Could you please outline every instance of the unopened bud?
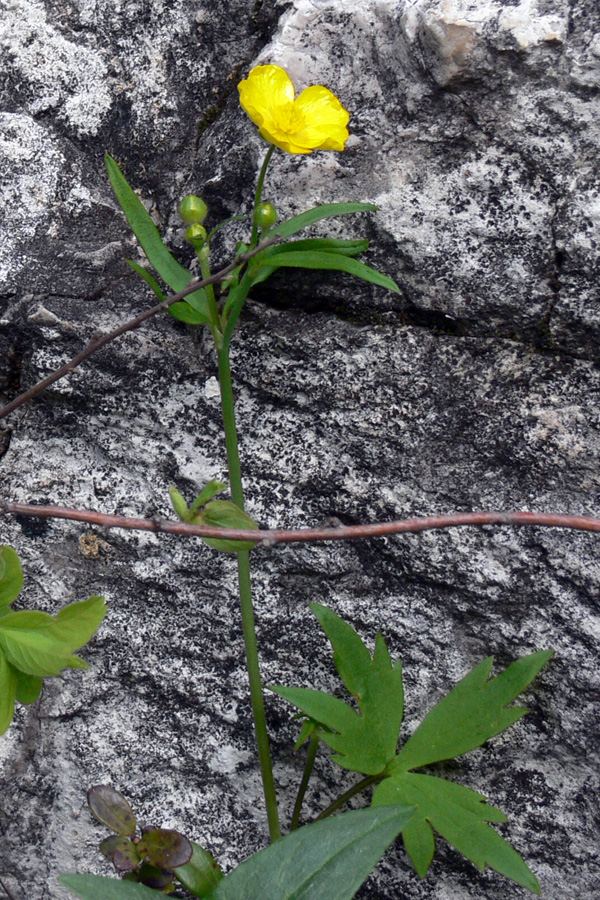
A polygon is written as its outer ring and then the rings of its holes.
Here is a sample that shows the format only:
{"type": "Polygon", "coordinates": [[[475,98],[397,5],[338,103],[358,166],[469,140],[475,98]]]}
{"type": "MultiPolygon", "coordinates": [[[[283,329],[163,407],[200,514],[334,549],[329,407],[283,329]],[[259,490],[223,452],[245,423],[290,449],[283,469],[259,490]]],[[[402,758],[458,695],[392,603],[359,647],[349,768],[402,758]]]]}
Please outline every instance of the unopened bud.
{"type": "Polygon", "coordinates": [[[183,198],[180,204],[179,213],[183,221],[187,224],[199,224],[203,222],[206,217],[208,211],[206,203],[198,196],[190,194],[183,198]]]}
{"type": "Polygon", "coordinates": [[[206,243],[207,235],[206,229],[200,224],[192,224],[186,231],[186,240],[190,243],[197,249],[201,248],[206,243]]]}
{"type": "Polygon", "coordinates": [[[257,208],[255,214],[255,221],[258,227],[262,229],[268,228],[276,223],[278,219],[278,214],[276,208],[271,203],[263,202],[257,208]]]}

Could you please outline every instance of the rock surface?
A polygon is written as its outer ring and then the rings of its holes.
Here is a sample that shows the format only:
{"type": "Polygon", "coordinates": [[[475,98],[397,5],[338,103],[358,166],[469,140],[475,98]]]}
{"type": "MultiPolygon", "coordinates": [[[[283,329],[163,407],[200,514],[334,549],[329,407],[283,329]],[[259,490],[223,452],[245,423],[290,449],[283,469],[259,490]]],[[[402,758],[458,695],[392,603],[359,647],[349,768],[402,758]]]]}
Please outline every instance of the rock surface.
{"type": "MultiPolygon", "coordinates": [[[[1,118],[0,391],[9,400],[75,354],[97,329],[109,329],[152,303],[122,260],[137,253],[107,183],[101,159],[106,148],[117,158],[177,251],[187,254],[174,209],[189,189],[207,197],[214,220],[248,209],[264,146],[237,103],[236,83],[256,61],[283,64],[298,85],[325,82],[351,112],[352,135],[345,153],[273,158],[267,191],[284,216],[320,202],[355,199],[378,203],[376,215],[341,222],[339,234],[365,234],[373,241],[367,260],[398,280],[401,296],[342,278],[276,276],[253,294],[234,344],[233,365],[249,510],[263,526],[312,525],[333,518],[349,523],[458,510],[512,508],[600,515],[599,231],[600,11],[595,0],[309,0],[248,2],[0,0],[1,118]]],[[[125,792],[142,821],[181,828],[230,867],[266,842],[247,691],[233,560],[192,541],[4,516],[0,538],[21,553],[27,578],[21,605],[56,612],[63,603],[103,592],[111,604],[107,620],[84,654],[93,668],[50,680],[36,706],[18,709],[13,726],[0,740],[0,878],[16,900],[68,900],[56,876],[74,869],[109,874],[96,848],[104,830],[90,821],[84,794],[89,785],[108,781],[125,792]]],[[[600,892],[597,834],[600,562],[597,536],[547,530],[463,530],[342,545],[300,545],[253,552],[257,613],[266,682],[337,688],[330,657],[306,603],[316,599],[346,616],[371,645],[379,628],[405,666],[407,735],[427,709],[475,663],[493,652],[499,665],[546,646],[557,654],[525,698],[533,713],[484,748],[444,767],[447,776],[477,789],[510,815],[502,830],[539,877],[546,900],[594,900],[600,892]]],[[[165,317],[115,342],[39,399],[13,413],[0,437],[1,496],[142,516],[169,516],[167,489],[173,483],[190,498],[210,478],[226,478],[214,355],[205,337],[165,317]]],[[[527,893],[491,872],[480,874],[440,840],[431,873],[420,882],[399,846],[389,853],[360,895],[374,900],[503,900],[527,893]]],[[[297,730],[283,701],[269,696],[267,707],[284,820],[288,822],[304,760],[290,752],[297,730]]],[[[352,782],[321,755],[305,815],[316,814],[352,782]]],[[[224,261],[240,233],[214,243],[224,261]]]]}

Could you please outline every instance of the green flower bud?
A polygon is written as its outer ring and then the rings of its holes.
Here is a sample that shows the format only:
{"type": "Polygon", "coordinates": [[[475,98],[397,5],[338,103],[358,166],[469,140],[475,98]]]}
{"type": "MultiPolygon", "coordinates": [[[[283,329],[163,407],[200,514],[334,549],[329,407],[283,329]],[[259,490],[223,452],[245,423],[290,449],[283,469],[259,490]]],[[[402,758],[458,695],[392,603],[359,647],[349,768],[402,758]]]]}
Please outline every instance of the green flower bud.
{"type": "Polygon", "coordinates": [[[257,208],[255,214],[255,221],[259,228],[264,229],[274,225],[278,219],[278,214],[276,208],[271,203],[263,202],[257,208]]]}
{"type": "Polygon", "coordinates": [[[206,203],[198,196],[190,194],[182,199],[179,209],[179,213],[183,221],[187,224],[199,224],[203,222],[206,217],[208,209],[206,203]]]}
{"type": "Polygon", "coordinates": [[[191,224],[186,231],[186,240],[192,244],[197,249],[201,248],[206,243],[207,235],[206,229],[200,224],[191,224]]]}

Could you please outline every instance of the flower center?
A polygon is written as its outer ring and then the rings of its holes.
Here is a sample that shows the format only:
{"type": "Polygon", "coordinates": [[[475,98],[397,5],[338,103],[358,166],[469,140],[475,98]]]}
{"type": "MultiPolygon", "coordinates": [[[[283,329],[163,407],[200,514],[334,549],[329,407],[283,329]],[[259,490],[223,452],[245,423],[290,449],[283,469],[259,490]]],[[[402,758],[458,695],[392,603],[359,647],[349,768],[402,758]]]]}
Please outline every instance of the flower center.
{"type": "Polygon", "coordinates": [[[292,100],[278,106],[273,109],[273,118],[281,132],[288,135],[292,135],[302,130],[306,124],[306,117],[302,110],[292,100]]]}

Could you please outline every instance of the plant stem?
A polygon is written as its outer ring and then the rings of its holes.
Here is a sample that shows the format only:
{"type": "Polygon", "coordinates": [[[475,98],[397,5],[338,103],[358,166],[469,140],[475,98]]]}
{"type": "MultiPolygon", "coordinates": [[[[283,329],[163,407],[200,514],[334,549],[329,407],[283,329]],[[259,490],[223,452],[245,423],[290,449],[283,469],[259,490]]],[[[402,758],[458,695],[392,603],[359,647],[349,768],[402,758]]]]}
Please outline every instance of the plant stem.
{"type": "Polygon", "coordinates": [[[319,821],[329,816],[344,805],[354,796],[364,790],[371,785],[382,780],[383,775],[372,775],[366,777],[349,789],[328,807],[318,815],[314,821],[319,821]]]}
{"type": "Polygon", "coordinates": [[[316,735],[312,735],[310,741],[302,779],[299,788],[294,808],[290,827],[290,831],[296,830],[299,825],[300,816],[302,805],[306,791],[312,772],[317,752],[318,752],[319,739],[316,735]]]}
{"type": "MultiPolygon", "coordinates": [[[[237,555],[239,588],[243,631],[246,654],[246,659],[255,730],[271,842],[281,837],[275,788],[266,721],[263,692],[260,674],[250,575],[249,551],[239,551],[237,555]]],[[[227,342],[223,347],[218,348],[218,361],[222,408],[232,500],[240,509],[244,509],[244,501],[234,408],[234,402],[229,355],[229,346],[227,342]]]]}
{"type": "Polygon", "coordinates": [[[266,154],[259,176],[256,189],[253,211],[253,215],[252,234],[250,248],[252,249],[256,246],[258,239],[258,226],[255,215],[262,198],[262,191],[267,169],[275,148],[275,144],[271,144],[266,154]]]}

